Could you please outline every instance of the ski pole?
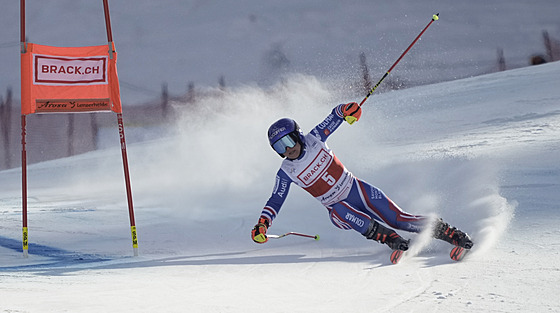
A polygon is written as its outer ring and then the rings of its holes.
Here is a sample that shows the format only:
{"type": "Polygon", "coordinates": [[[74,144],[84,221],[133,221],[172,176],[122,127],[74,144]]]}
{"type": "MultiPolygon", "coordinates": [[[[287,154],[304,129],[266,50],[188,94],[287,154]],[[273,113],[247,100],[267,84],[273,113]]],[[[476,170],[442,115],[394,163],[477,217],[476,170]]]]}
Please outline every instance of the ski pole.
{"type": "Polygon", "coordinates": [[[268,238],[278,239],[290,235],[294,235],[303,237],[312,238],[316,240],[319,240],[319,235],[310,235],[294,232],[290,232],[280,235],[267,235],[268,238]]]}
{"type": "Polygon", "coordinates": [[[404,56],[420,38],[430,25],[435,21],[439,19],[439,13],[435,14],[434,14],[431,20],[414,40],[391,67],[377,83],[369,92],[359,105],[361,107],[365,101],[369,98],[381,83],[389,74],[393,69],[400,61],[404,56]]]}

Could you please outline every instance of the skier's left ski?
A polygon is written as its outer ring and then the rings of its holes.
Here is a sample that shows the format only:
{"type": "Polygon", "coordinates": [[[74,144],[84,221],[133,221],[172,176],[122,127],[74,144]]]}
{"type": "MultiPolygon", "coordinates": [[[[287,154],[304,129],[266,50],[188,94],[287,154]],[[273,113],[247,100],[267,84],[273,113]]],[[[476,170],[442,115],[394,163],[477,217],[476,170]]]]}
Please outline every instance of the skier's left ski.
{"type": "MultiPolygon", "coordinates": [[[[467,249],[459,246],[455,246],[450,252],[450,258],[455,261],[459,261],[463,260],[466,255],[470,252],[470,249],[467,249]]],[[[398,250],[393,250],[390,256],[390,260],[392,264],[396,264],[400,262],[406,251],[396,249],[398,250]]],[[[413,255],[415,255],[414,252],[413,255]]]]}
{"type": "Polygon", "coordinates": [[[470,250],[471,249],[466,249],[462,247],[458,246],[457,246],[453,248],[450,253],[450,258],[455,261],[462,261],[466,254],[467,255],[470,250]]]}

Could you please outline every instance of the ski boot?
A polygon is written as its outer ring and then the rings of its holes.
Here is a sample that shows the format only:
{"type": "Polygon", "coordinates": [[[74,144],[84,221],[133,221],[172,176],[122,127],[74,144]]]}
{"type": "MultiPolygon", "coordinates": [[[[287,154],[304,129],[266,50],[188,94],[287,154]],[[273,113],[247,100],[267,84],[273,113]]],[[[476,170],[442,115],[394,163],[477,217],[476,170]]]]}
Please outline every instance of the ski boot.
{"type": "Polygon", "coordinates": [[[468,234],[463,232],[456,228],[451,226],[447,223],[443,222],[444,221],[440,218],[435,221],[433,232],[433,237],[447,242],[454,245],[467,249],[471,249],[473,245],[472,241],[468,234]]]}
{"type": "Polygon", "coordinates": [[[408,250],[410,240],[405,240],[393,230],[386,227],[382,225],[376,221],[372,220],[366,231],[363,235],[367,238],[378,242],[387,244],[392,250],[399,250],[404,251],[408,250]]]}

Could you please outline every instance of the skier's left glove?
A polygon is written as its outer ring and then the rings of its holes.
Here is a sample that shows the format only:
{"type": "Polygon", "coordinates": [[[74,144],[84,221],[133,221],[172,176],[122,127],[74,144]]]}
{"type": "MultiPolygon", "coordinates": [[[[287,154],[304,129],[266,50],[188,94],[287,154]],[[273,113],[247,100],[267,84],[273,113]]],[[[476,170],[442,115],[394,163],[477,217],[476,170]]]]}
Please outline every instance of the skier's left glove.
{"type": "Polygon", "coordinates": [[[268,219],[261,217],[258,222],[254,227],[251,232],[251,234],[253,241],[260,244],[265,243],[269,240],[268,239],[266,235],[267,230],[270,224],[268,219]]]}
{"type": "Polygon", "coordinates": [[[360,106],[355,102],[350,102],[350,103],[343,105],[342,110],[343,116],[346,121],[350,124],[352,124],[360,119],[362,113],[361,106],[360,106]]]}

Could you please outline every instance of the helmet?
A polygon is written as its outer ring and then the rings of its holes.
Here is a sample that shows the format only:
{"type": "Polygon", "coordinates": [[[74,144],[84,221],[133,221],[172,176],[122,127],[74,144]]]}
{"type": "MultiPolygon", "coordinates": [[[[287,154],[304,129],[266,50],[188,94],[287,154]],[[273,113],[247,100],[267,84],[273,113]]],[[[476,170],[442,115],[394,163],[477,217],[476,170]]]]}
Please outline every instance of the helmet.
{"type": "Polygon", "coordinates": [[[300,143],[302,150],[304,146],[303,137],[303,133],[298,124],[293,119],[287,118],[282,118],[271,125],[268,130],[268,135],[269,143],[274,150],[281,156],[284,157],[283,154],[285,151],[286,146],[290,146],[290,142],[292,143],[291,148],[296,143],[300,143]]]}

